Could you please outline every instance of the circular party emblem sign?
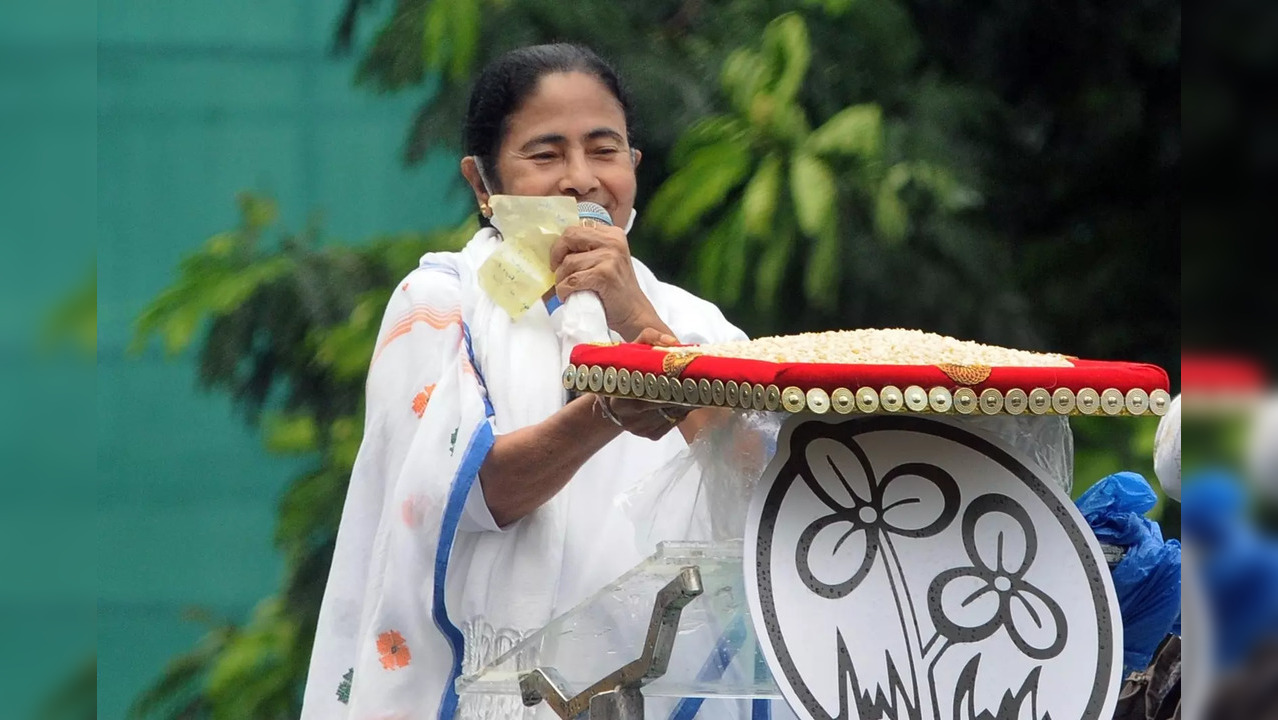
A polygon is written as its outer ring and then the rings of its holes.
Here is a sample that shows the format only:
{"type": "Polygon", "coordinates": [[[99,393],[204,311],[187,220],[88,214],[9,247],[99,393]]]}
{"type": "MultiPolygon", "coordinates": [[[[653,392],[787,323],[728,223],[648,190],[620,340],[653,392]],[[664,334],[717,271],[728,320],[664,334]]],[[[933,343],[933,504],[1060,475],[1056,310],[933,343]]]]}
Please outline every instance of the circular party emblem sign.
{"type": "Polygon", "coordinates": [[[1112,717],[1121,674],[1121,621],[1108,570],[1097,541],[1072,503],[1036,468],[999,440],[964,429],[960,422],[918,417],[880,416],[851,419],[795,415],[782,427],[776,454],[754,494],[746,534],[745,572],[752,620],[776,682],[798,717],[816,720],[1088,720],[1112,717]]]}

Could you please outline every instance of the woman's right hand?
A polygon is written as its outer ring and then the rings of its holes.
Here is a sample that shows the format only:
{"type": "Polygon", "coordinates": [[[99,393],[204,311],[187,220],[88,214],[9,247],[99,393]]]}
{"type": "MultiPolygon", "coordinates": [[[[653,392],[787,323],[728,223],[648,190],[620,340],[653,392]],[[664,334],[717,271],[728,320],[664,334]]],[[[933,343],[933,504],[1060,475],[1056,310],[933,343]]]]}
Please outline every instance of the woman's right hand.
{"type": "MultiPolygon", "coordinates": [[[[603,414],[627,432],[652,440],[660,439],[682,422],[692,409],[686,406],[654,403],[644,400],[598,396],[597,401],[601,406],[603,414]]],[[[679,343],[678,339],[672,335],[653,328],[646,328],[640,333],[634,342],[642,344],[658,346],[673,346],[679,343]]]]}
{"type": "Polygon", "coordinates": [[[660,404],[642,400],[596,396],[596,402],[604,416],[627,432],[651,440],[657,440],[663,437],[680,423],[691,409],[682,406],[660,404]]]}

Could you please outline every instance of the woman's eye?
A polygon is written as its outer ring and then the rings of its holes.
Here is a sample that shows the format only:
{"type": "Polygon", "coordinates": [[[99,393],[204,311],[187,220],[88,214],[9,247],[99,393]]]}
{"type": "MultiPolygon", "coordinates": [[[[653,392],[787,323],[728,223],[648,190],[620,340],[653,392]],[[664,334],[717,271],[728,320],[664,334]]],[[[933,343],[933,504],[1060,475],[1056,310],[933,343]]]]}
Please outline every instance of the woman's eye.
{"type": "Polygon", "coordinates": [[[553,160],[557,157],[556,153],[549,151],[536,153],[530,156],[531,159],[539,161],[548,161],[553,160]]]}
{"type": "Polygon", "coordinates": [[[620,149],[613,147],[605,147],[601,148],[597,148],[592,152],[597,155],[614,155],[618,153],[620,149]]]}

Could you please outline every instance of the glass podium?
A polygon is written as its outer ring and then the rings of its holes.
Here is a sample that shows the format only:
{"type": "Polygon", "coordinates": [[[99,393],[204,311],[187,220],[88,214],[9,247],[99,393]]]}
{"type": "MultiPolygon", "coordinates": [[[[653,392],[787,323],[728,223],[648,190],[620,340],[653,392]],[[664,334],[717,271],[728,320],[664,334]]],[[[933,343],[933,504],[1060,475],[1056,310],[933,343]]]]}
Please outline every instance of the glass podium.
{"type": "Polygon", "coordinates": [[[522,697],[525,706],[545,702],[561,717],[617,718],[629,720],[643,716],[643,698],[782,699],[758,645],[750,619],[742,573],[742,542],[719,543],[663,542],[652,556],[574,608],[555,619],[479,671],[459,678],[455,687],[460,696],[522,697]]]}

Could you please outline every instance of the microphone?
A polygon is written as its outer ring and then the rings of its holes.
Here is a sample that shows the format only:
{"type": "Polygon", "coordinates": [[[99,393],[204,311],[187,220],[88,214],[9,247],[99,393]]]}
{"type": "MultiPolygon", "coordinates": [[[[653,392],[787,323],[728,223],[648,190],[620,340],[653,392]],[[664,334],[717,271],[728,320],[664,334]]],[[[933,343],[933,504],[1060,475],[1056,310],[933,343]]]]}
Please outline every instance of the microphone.
{"type": "MultiPolygon", "coordinates": [[[[562,336],[565,341],[564,353],[566,358],[574,345],[586,343],[606,343],[612,341],[603,305],[597,293],[587,290],[570,293],[557,313],[562,315],[562,336]]],[[[611,216],[603,206],[592,202],[578,202],[579,218],[592,220],[611,226],[613,222],[611,216]]]]}
{"type": "Polygon", "coordinates": [[[593,219],[606,225],[611,226],[614,224],[610,215],[604,207],[596,203],[590,202],[578,202],[577,207],[580,219],[593,219]]]}

